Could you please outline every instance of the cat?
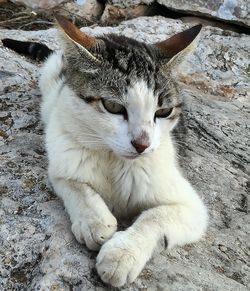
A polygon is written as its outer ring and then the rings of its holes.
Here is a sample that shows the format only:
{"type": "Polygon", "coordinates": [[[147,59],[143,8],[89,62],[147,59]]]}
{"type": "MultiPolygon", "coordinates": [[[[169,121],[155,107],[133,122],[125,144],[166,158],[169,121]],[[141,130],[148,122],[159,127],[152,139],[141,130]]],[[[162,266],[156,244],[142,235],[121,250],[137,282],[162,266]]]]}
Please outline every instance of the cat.
{"type": "Polygon", "coordinates": [[[194,189],[182,174],[177,162],[175,145],[172,139],[171,132],[178,122],[181,113],[182,99],[180,90],[174,76],[179,65],[195,47],[202,25],[197,25],[164,41],[149,45],[126,37],[110,34],[95,38],[82,32],[68,20],[61,16],[57,16],[62,44],[62,52],[48,53],[48,58],[42,69],[40,84],[43,99],[41,109],[42,119],[45,125],[46,141],[49,163],[49,178],[57,195],[62,198],[72,224],[71,230],[78,242],[83,243],[91,250],[99,251],[96,262],[97,272],[103,281],[115,287],[119,287],[134,281],[142,270],[160,241],[164,240],[167,248],[197,241],[206,231],[208,220],[207,209],[194,189]],[[117,221],[130,220],[132,224],[126,229],[118,232],[117,221]]]}

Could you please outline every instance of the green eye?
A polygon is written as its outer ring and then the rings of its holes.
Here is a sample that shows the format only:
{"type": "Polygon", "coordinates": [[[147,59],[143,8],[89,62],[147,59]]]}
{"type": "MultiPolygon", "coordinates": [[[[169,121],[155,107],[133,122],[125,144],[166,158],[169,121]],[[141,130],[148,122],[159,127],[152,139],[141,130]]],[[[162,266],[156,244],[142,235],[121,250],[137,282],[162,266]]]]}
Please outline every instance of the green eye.
{"type": "Polygon", "coordinates": [[[170,116],[173,110],[173,108],[162,108],[160,109],[155,112],[155,118],[166,118],[170,116]]]}
{"type": "Polygon", "coordinates": [[[109,113],[116,114],[124,115],[124,117],[127,116],[127,112],[125,108],[125,107],[118,103],[113,101],[109,100],[102,99],[102,103],[104,107],[109,113]]]}

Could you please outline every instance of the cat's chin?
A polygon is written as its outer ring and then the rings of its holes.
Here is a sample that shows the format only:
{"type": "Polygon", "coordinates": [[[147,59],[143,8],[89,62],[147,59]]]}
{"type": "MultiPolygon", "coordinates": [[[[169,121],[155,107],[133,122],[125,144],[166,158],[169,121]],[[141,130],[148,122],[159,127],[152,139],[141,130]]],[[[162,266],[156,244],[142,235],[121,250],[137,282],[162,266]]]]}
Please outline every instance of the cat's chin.
{"type": "Polygon", "coordinates": [[[122,155],[124,156],[119,156],[123,159],[127,159],[126,160],[128,159],[129,160],[134,160],[140,157],[140,155],[136,155],[130,156],[122,155]]]}
{"type": "Polygon", "coordinates": [[[149,153],[143,153],[145,154],[141,154],[135,155],[137,154],[133,155],[119,155],[120,158],[124,160],[135,160],[143,157],[148,156],[149,153]]]}

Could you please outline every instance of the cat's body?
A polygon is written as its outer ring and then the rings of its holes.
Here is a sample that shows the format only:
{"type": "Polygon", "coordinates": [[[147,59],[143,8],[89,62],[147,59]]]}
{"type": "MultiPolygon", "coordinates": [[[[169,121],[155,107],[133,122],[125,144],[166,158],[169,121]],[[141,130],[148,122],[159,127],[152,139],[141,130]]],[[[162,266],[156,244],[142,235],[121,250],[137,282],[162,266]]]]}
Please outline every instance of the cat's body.
{"type": "MultiPolygon", "coordinates": [[[[125,61],[115,65],[109,60],[101,65],[106,74],[98,73],[100,56],[96,48],[92,52],[90,43],[95,39],[87,39],[86,47],[90,46],[88,50],[79,45],[80,41],[67,27],[64,20],[60,22],[70,39],[65,41],[65,59],[59,52],[50,56],[43,69],[40,85],[43,95],[42,116],[46,129],[46,142],[49,159],[49,176],[55,191],[63,200],[72,222],[72,231],[79,242],[85,243],[90,249],[97,250],[101,248],[97,258],[97,270],[102,279],[115,287],[134,281],[150,257],[158,242],[164,239],[168,247],[193,242],[200,238],[206,229],[207,221],[206,209],[201,200],[187,180],[182,175],[177,164],[174,145],[170,132],[177,122],[181,100],[178,89],[170,75],[166,79],[151,55],[151,49],[136,49],[142,58],[148,58],[147,72],[143,71],[142,63],[134,64],[130,62],[130,67],[135,67],[130,76],[126,71],[130,68],[125,61]],[[135,219],[134,223],[124,231],[117,232],[117,219],[135,219]],[[160,111],[163,105],[175,108],[168,114],[167,110],[160,111]],[[106,96],[111,96],[114,101],[105,104],[106,96]],[[121,110],[116,113],[105,112],[109,110],[121,110]],[[113,73],[113,77],[109,79],[108,75],[113,73]],[[161,86],[156,87],[160,79],[161,86]],[[158,95],[164,96],[162,101],[158,95]],[[166,120],[161,114],[166,114],[166,120]],[[155,115],[156,110],[160,118],[155,115]],[[79,58],[84,54],[84,59],[79,58]],[[74,58],[80,52],[81,54],[74,58]]],[[[123,46],[113,40],[115,50],[123,46]]],[[[129,46],[133,47],[135,41],[130,41],[129,46]]],[[[108,55],[102,54],[103,59],[108,55]]],[[[103,43],[102,39],[98,49],[103,43]]]]}

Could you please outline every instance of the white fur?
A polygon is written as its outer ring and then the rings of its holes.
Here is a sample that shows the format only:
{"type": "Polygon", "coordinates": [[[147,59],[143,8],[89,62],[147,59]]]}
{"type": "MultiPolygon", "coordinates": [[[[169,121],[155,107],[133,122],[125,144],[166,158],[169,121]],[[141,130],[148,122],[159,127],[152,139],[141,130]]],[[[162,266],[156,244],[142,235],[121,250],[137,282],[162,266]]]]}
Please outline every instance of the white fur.
{"type": "Polygon", "coordinates": [[[166,236],[169,247],[197,241],[204,233],[207,225],[207,214],[206,209],[199,197],[187,180],[183,177],[176,163],[174,146],[169,133],[174,124],[169,120],[158,120],[154,124],[153,119],[157,104],[152,92],[143,81],[138,82],[130,87],[124,100],[129,112],[129,122],[125,121],[122,116],[110,114],[100,114],[94,108],[77,97],[72,90],[59,79],[58,75],[62,66],[62,60],[60,54],[54,54],[48,60],[43,69],[40,85],[43,93],[42,117],[46,127],[46,142],[49,159],[49,176],[56,192],[63,200],[72,222],[72,230],[78,242],[85,242],[88,248],[95,250],[102,246],[97,258],[97,270],[103,281],[115,286],[120,286],[134,281],[149,259],[159,240],[166,236]],[[140,137],[142,131],[147,133],[149,146],[144,155],[137,157],[137,153],[131,144],[132,139],[140,137]],[[126,218],[138,214],[138,218],[126,231],[116,232],[117,226],[116,217],[126,218]],[[136,159],[125,159],[125,156],[136,159]]]}

